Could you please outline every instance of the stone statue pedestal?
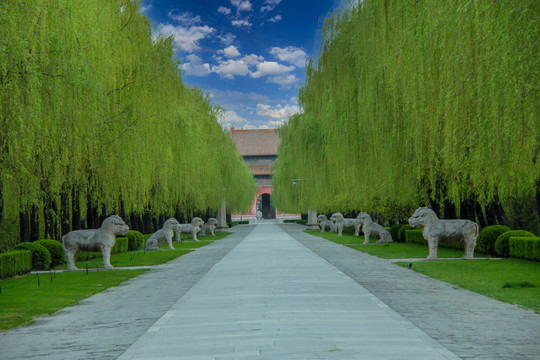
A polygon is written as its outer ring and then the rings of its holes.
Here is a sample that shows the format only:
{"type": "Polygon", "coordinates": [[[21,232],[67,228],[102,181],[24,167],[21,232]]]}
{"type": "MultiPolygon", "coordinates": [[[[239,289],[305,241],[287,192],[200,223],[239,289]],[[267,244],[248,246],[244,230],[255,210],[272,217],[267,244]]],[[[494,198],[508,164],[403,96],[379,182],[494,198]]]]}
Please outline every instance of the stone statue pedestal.
{"type": "Polygon", "coordinates": [[[318,222],[317,219],[317,215],[316,211],[312,211],[310,208],[308,211],[308,221],[306,225],[306,230],[318,230],[319,228],[318,222]]]}
{"type": "Polygon", "coordinates": [[[226,203],[224,198],[223,197],[220,208],[218,209],[217,218],[218,224],[217,222],[216,230],[217,232],[221,232],[225,229],[230,228],[229,227],[226,220],[226,203]]]}

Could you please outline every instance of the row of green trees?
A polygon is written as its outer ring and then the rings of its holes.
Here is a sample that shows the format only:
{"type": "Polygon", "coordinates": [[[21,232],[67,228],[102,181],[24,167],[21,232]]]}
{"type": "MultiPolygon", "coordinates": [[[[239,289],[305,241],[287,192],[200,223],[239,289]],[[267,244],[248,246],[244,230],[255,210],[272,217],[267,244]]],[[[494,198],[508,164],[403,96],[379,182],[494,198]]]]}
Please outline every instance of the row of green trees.
{"type": "Polygon", "coordinates": [[[59,238],[60,234],[81,226],[96,227],[102,214],[119,213],[125,216],[146,214],[150,216],[184,214],[217,209],[224,198],[230,211],[241,211],[249,207],[256,186],[249,170],[238,153],[228,133],[216,122],[221,110],[209,101],[207,94],[183,84],[178,61],[174,59],[172,39],[159,36],[153,40],[149,19],[140,13],[140,0],[8,0],[0,2],[0,206],[0,221],[4,220],[4,229],[20,220],[21,237],[23,241],[39,237],[59,238]]]}
{"type": "Polygon", "coordinates": [[[281,129],[282,139],[273,182],[276,206],[284,211],[304,211],[310,207],[321,212],[336,210],[360,210],[382,213],[387,217],[404,219],[420,204],[429,205],[447,217],[456,216],[456,209],[463,218],[487,217],[504,222],[504,214],[500,204],[513,199],[536,199],[536,212],[540,215],[540,190],[539,31],[540,2],[533,0],[511,1],[365,0],[351,3],[325,19],[318,58],[307,63],[305,85],[299,89],[299,102],[303,112],[292,117],[281,129]],[[293,186],[291,180],[296,178],[312,179],[293,186]]]}

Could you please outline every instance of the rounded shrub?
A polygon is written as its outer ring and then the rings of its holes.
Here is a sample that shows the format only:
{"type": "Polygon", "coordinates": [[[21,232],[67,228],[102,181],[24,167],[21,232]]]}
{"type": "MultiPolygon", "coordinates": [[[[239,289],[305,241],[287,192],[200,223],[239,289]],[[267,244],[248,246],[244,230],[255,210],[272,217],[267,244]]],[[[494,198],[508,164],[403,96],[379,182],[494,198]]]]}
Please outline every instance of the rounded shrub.
{"type": "Polygon", "coordinates": [[[488,226],[482,229],[479,234],[476,247],[477,251],[484,254],[496,255],[495,247],[495,243],[498,237],[502,234],[506,232],[512,230],[508,227],[503,225],[495,225],[491,226],[488,226]]]}
{"type": "Polygon", "coordinates": [[[128,245],[128,249],[129,251],[133,251],[138,250],[142,248],[144,243],[143,236],[139,231],[133,230],[129,230],[126,236],[129,240],[128,245]]]}
{"type": "Polygon", "coordinates": [[[44,239],[42,240],[38,240],[33,243],[38,244],[44,247],[49,251],[51,258],[51,262],[50,266],[55,267],[64,263],[65,263],[65,259],[64,250],[62,245],[59,241],[48,239],[44,239]]]}
{"type": "Polygon", "coordinates": [[[497,255],[507,257],[509,256],[509,243],[508,241],[510,237],[534,237],[535,235],[527,231],[523,230],[511,230],[499,235],[495,243],[495,250],[497,255]]]}
{"type": "Polygon", "coordinates": [[[399,237],[398,233],[400,228],[404,226],[406,224],[397,224],[390,227],[389,231],[392,237],[392,240],[395,242],[399,242],[399,237]]]}
{"type": "Polygon", "coordinates": [[[411,226],[407,224],[405,224],[399,228],[398,233],[397,241],[401,243],[405,243],[406,242],[405,231],[407,230],[411,230],[411,226]]]}
{"type": "Polygon", "coordinates": [[[32,268],[38,270],[48,269],[51,263],[51,256],[49,252],[46,248],[41,245],[34,243],[24,242],[26,243],[20,243],[15,246],[12,250],[30,250],[32,258],[32,268]]]}

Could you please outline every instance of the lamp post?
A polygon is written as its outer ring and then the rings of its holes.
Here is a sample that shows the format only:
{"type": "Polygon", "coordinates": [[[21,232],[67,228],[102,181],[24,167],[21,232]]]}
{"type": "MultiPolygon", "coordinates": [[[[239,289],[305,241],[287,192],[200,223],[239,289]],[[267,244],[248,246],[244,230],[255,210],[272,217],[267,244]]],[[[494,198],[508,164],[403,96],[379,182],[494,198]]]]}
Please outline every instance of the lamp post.
{"type": "MultiPolygon", "coordinates": [[[[310,207],[308,210],[308,221],[306,225],[306,229],[309,230],[319,229],[319,227],[317,221],[317,212],[312,210],[310,207]]],[[[303,181],[316,181],[313,179],[293,179],[291,184],[295,185],[300,182],[303,181]]]]}

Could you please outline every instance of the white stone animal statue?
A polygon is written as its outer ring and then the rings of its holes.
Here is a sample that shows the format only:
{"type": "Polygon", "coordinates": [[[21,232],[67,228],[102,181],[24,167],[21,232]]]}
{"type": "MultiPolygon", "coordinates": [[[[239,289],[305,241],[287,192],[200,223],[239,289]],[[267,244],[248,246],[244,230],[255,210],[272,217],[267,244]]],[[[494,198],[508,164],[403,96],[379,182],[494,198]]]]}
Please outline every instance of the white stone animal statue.
{"type": "Polygon", "coordinates": [[[187,234],[192,234],[192,237],[193,241],[199,241],[197,238],[197,233],[201,230],[199,229],[203,226],[204,222],[200,217],[193,217],[190,224],[180,224],[176,225],[174,229],[176,232],[176,240],[174,241],[181,242],[181,235],[182,233],[187,234]]]}
{"type": "Polygon", "coordinates": [[[216,218],[210,217],[207,221],[201,228],[198,234],[200,236],[206,236],[208,231],[209,232],[211,236],[215,236],[215,235],[214,231],[218,222],[216,218]]]}
{"type": "Polygon", "coordinates": [[[359,232],[361,224],[360,220],[355,218],[345,218],[342,214],[338,212],[331,215],[330,220],[335,223],[337,228],[338,234],[338,236],[342,236],[342,233],[343,229],[349,228],[353,228],[355,229],[354,236],[359,236],[359,232]]]}
{"type": "Polygon", "coordinates": [[[326,228],[328,228],[330,232],[337,232],[337,228],[335,223],[329,220],[326,215],[322,214],[321,214],[317,216],[317,218],[318,222],[321,229],[320,233],[324,233],[326,228]]]}
{"type": "Polygon", "coordinates": [[[128,232],[129,228],[119,215],[112,215],[104,220],[100,228],[96,229],[75,230],[68,233],[62,237],[62,242],[66,258],[68,271],[78,270],[75,264],[75,255],[78,251],[97,252],[102,252],[103,266],[104,269],[112,269],[113,267],[110,263],[111,248],[115,245],[116,239],[116,235],[124,235],[128,232]]]}
{"type": "Polygon", "coordinates": [[[413,228],[418,226],[422,228],[423,237],[427,240],[429,248],[429,254],[427,259],[437,259],[437,251],[439,242],[454,242],[463,241],[465,251],[463,259],[473,259],[476,242],[479,232],[479,225],[473,221],[460,219],[456,220],[439,220],[434,211],[426,207],[419,207],[409,219],[409,223],[413,228]]]}
{"type": "Polygon", "coordinates": [[[374,223],[370,215],[366,212],[361,212],[357,217],[363,225],[362,230],[364,234],[365,238],[364,244],[369,244],[370,235],[380,239],[376,243],[392,243],[392,237],[389,231],[382,226],[376,223],[374,223]]]}
{"type": "Polygon", "coordinates": [[[161,251],[160,245],[165,242],[167,242],[169,250],[175,250],[172,244],[172,240],[174,233],[174,227],[180,224],[178,222],[175,218],[170,218],[165,221],[162,228],[156,232],[151,235],[147,240],[145,250],[148,251],[161,251]]]}

